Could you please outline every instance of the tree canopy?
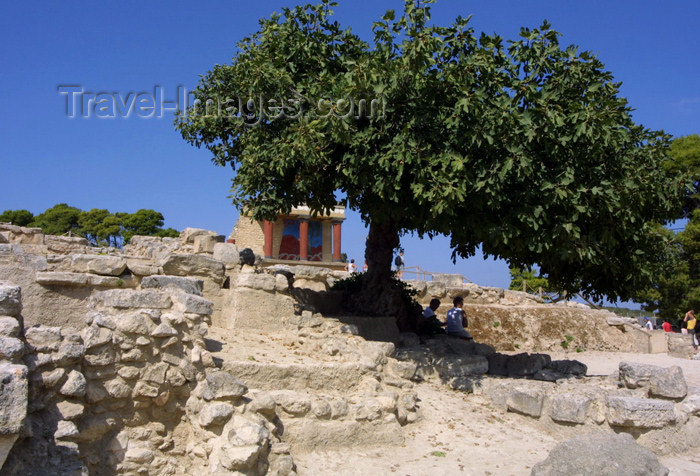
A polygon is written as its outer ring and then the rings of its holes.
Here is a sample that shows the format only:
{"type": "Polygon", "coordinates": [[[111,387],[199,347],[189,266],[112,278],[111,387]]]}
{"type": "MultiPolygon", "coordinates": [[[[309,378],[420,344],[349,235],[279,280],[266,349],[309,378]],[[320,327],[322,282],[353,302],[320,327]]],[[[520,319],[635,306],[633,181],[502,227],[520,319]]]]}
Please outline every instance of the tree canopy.
{"type": "Polygon", "coordinates": [[[686,312],[691,309],[700,310],[700,135],[691,135],[674,139],[671,144],[670,158],[665,164],[668,169],[685,173],[690,177],[692,184],[686,196],[684,207],[684,216],[689,220],[682,231],[659,230],[667,236],[666,254],[668,258],[664,267],[654,277],[651,285],[646,287],[635,295],[635,300],[644,303],[644,308],[649,311],[657,311],[664,319],[675,320],[682,319],[686,312]]]}
{"type": "Polygon", "coordinates": [[[160,212],[148,209],[141,209],[132,214],[121,212],[112,213],[105,209],[93,209],[86,211],[62,203],[54,206],[35,216],[27,210],[5,210],[0,216],[0,222],[6,222],[20,226],[40,227],[45,234],[60,235],[70,233],[77,236],[83,236],[95,246],[113,246],[117,247],[129,242],[134,235],[178,237],[180,233],[172,228],[162,229],[164,218],[160,212]]]}
{"type": "Polygon", "coordinates": [[[390,11],[373,24],[374,38],[371,45],[332,20],[333,2],[325,0],[319,4],[286,9],[260,21],[259,30],[239,43],[231,64],[217,65],[203,76],[193,94],[198,102],[176,118],[176,125],[185,140],[212,153],[214,164],[233,167],[232,194],[234,205],[249,210],[256,219],[271,218],[305,202],[315,214],[330,210],[340,196],[370,227],[365,256],[370,269],[363,279],[373,303],[380,301],[383,283],[389,282],[392,253],[403,233],[450,236],[453,257],[469,257],[478,251],[507,260],[513,268],[537,265],[552,285],[563,290],[625,298],[650,279],[665,254],[664,237],[654,227],[678,214],[684,189],[683,178],[662,166],[669,150],[668,136],[633,123],[627,101],[619,95],[619,84],[592,53],[559,45],[559,35],[546,21],[539,29],[522,28],[519,38],[509,42],[496,35],[476,34],[466,18],[459,17],[449,26],[431,25],[429,2],[405,1],[403,15],[390,11]]]}

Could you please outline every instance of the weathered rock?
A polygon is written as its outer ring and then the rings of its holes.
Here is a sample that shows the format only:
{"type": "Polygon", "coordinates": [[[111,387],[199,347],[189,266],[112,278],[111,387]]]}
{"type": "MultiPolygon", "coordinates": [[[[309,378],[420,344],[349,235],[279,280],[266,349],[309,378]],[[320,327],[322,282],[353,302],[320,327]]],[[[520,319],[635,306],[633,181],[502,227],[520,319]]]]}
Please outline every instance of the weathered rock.
{"type": "Polygon", "coordinates": [[[675,399],[682,399],[688,394],[688,388],[682,370],[679,366],[675,366],[668,368],[661,368],[655,369],[650,378],[650,395],[656,397],[675,399]]]}
{"type": "Polygon", "coordinates": [[[0,316],[0,335],[8,337],[19,337],[20,327],[19,323],[16,318],[8,316],[0,316]]]}
{"type": "Polygon", "coordinates": [[[208,372],[206,377],[198,386],[198,393],[205,401],[218,400],[227,400],[236,401],[247,392],[247,387],[237,379],[227,372],[219,371],[208,372]]]}
{"type": "Polygon", "coordinates": [[[85,347],[80,342],[67,341],[63,341],[59,347],[58,351],[54,354],[52,359],[56,365],[63,366],[79,363],[85,354],[85,347]]]}
{"type": "Polygon", "coordinates": [[[509,410],[537,418],[541,417],[545,395],[540,389],[528,387],[519,387],[512,390],[508,395],[506,399],[506,405],[509,410]]]}
{"type": "Polygon", "coordinates": [[[26,329],[25,336],[27,343],[31,345],[36,351],[41,352],[53,351],[57,350],[61,341],[61,329],[58,327],[53,327],[38,325],[26,329]]]}
{"type": "Polygon", "coordinates": [[[198,417],[200,425],[204,427],[216,426],[225,424],[229,419],[233,413],[233,407],[231,404],[224,402],[213,402],[205,404],[200,412],[198,417]]]}
{"type": "Polygon", "coordinates": [[[23,342],[19,339],[14,337],[10,337],[0,336],[0,358],[9,360],[14,361],[21,358],[24,352],[24,346],[23,342]]]}
{"type": "Polygon", "coordinates": [[[607,411],[606,419],[611,426],[615,426],[641,428],[660,428],[675,423],[674,403],[668,401],[633,397],[615,396],[610,396],[606,397],[607,411]]]}
{"type": "Polygon", "coordinates": [[[203,288],[203,282],[201,279],[179,276],[172,276],[159,275],[155,276],[146,276],[141,282],[141,287],[145,289],[149,288],[181,291],[189,294],[193,294],[198,296],[202,296],[203,288]]]}
{"type": "Polygon", "coordinates": [[[77,427],[74,422],[68,421],[59,421],[54,436],[55,440],[67,439],[71,439],[79,435],[79,431],[77,427]]]}
{"type": "Polygon", "coordinates": [[[127,264],[124,258],[116,256],[72,255],[72,265],[75,271],[107,276],[120,276],[126,270],[127,264]]]}
{"type": "Polygon", "coordinates": [[[633,389],[649,385],[650,378],[654,370],[658,368],[656,366],[631,362],[620,362],[619,367],[619,375],[620,381],[625,387],[633,389]]]}
{"type": "Polygon", "coordinates": [[[20,315],[22,310],[21,295],[21,290],[19,286],[16,286],[6,281],[0,281],[0,315],[6,315],[15,317],[20,315]]]}
{"type": "Polygon", "coordinates": [[[211,315],[213,311],[213,303],[205,298],[190,294],[180,293],[175,293],[171,295],[175,302],[175,308],[181,312],[202,315],[211,315]]]}
{"type": "Polygon", "coordinates": [[[181,276],[202,276],[207,277],[219,285],[223,284],[225,277],[225,267],[223,263],[208,256],[192,254],[174,254],[172,253],[167,255],[161,260],[159,264],[162,268],[164,273],[168,275],[181,276]]]}
{"type": "Polygon", "coordinates": [[[59,390],[61,394],[65,396],[80,397],[84,396],[86,394],[87,382],[83,374],[73,369],[68,375],[66,380],[59,390]]]}
{"type": "Polygon", "coordinates": [[[273,292],[275,290],[276,280],[273,275],[258,273],[247,273],[243,274],[239,274],[235,280],[235,286],[240,287],[245,287],[254,289],[258,289],[269,292],[273,292]]]}
{"type": "Polygon", "coordinates": [[[146,335],[150,335],[155,328],[155,324],[149,314],[144,312],[133,312],[129,313],[126,313],[116,316],[116,326],[117,330],[125,333],[146,335]]]}
{"type": "Polygon", "coordinates": [[[631,435],[624,433],[619,434],[601,433],[590,433],[559,443],[550,453],[547,459],[535,465],[531,472],[531,476],[586,476],[590,475],[603,476],[666,476],[670,471],[660,464],[657,457],[649,450],[638,444],[631,435]]]}
{"type": "Polygon", "coordinates": [[[179,239],[181,243],[188,244],[193,244],[196,237],[203,236],[215,236],[219,235],[215,232],[210,230],[188,227],[181,231],[180,234],[179,239]]]}
{"type": "MultiPolygon", "coordinates": [[[[82,330],[82,335],[85,349],[89,350],[94,348],[111,342],[113,334],[112,331],[105,327],[91,326],[82,330]]],[[[110,318],[110,323],[113,327],[111,328],[116,328],[116,326],[110,318]]]]}
{"type": "Polygon", "coordinates": [[[36,272],[36,283],[47,286],[53,285],[60,286],[86,286],[88,283],[88,274],[83,273],[48,271],[36,272]]]}
{"type": "Polygon", "coordinates": [[[116,289],[114,290],[102,291],[95,294],[91,299],[93,307],[101,304],[107,307],[111,307],[123,309],[135,308],[138,309],[168,309],[173,303],[167,294],[154,290],[140,290],[116,289]]]}
{"type": "Polygon", "coordinates": [[[82,416],[84,413],[85,408],[83,404],[79,403],[72,402],[67,400],[60,400],[56,405],[57,410],[60,417],[65,420],[74,420],[82,416]]]}
{"type": "Polygon", "coordinates": [[[550,413],[552,420],[559,422],[581,424],[585,423],[586,417],[590,406],[592,402],[591,398],[584,395],[572,393],[554,395],[552,398],[550,413]]]}
{"type": "Polygon", "coordinates": [[[15,365],[4,362],[0,364],[0,403],[0,435],[9,435],[18,434],[23,426],[27,411],[28,393],[28,374],[27,367],[23,365],[15,365]]]}
{"type": "Polygon", "coordinates": [[[240,257],[238,249],[235,244],[229,243],[215,243],[213,247],[213,258],[224,263],[228,267],[234,267],[239,265],[240,261],[240,257]]]}

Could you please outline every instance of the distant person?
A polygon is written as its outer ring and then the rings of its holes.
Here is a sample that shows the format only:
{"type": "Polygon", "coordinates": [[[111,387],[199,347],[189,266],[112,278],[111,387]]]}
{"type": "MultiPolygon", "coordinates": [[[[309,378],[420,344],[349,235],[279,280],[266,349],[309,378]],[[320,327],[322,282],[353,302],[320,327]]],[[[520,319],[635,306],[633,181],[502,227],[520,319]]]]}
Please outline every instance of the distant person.
{"type": "Polygon", "coordinates": [[[662,329],[666,332],[672,332],[672,327],[670,323],[666,320],[664,320],[664,322],[662,324],[662,329]]]}
{"type": "Polygon", "coordinates": [[[347,271],[351,273],[353,273],[357,272],[357,266],[354,259],[351,259],[349,263],[346,264],[345,269],[347,271]]]}
{"type": "Polygon", "coordinates": [[[400,251],[398,255],[396,256],[394,265],[395,264],[397,271],[397,276],[399,279],[403,279],[403,271],[405,266],[404,253],[403,251],[400,251]]]}
{"type": "Polygon", "coordinates": [[[465,325],[468,325],[465,312],[463,310],[463,299],[460,295],[454,298],[453,303],[454,307],[447,312],[447,323],[446,332],[448,335],[467,340],[473,340],[471,334],[465,330],[465,325]]]}
{"type": "Polygon", "coordinates": [[[698,342],[696,334],[695,329],[697,322],[694,312],[694,310],[689,310],[686,314],[684,318],[684,323],[686,324],[687,332],[688,334],[692,335],[694,349],[697,351],[698,347],[698,342]]]}
{"type": "Polygon", "coordinates": [[[654,330],[654,328],[653,324],[648,316],[646,316],[644,317],[645,323],[645,328],[649,330],[654,330]]]}
{"type": "Polygon", "coordinates": [[[445,332],[443,328],[446,324],[438,319],[435,311],[440,307],[441,302],[438,298],[433,298],[423,312],[418,328],[421,334],[441,334],[445,332]]]}
{"type": "Polygon", "coordinates": [[[365,259],[364,264],[362,270],[363,272],[367,272],[368,268],[368,265],[366,260],[365,259]]]}

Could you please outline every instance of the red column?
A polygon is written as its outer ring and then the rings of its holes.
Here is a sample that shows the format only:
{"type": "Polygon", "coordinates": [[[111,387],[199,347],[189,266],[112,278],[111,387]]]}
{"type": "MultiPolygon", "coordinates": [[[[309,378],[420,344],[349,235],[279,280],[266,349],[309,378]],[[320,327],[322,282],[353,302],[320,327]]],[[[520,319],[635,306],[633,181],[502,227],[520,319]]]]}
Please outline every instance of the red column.
{"type": "Polygon", "coordinates": [[[299,244],[300,248],[299,253],[300,260],[304,261],[308,260],[308,239],[309,223],[308,219],[299,219],[299,238],[300,236],[299,244]]]}
{"type": "Polygon", "coordinates": [[[338,221],[332,222],[333,230],[333,261],[337,262],[341,262],[341,226],[342,222],[338,221]]]}
{"type": "Polygon", "coordinates": [[[273,258],[273,222],[266,220],[264,222],[264,252],[265,258],[273,258]]]}

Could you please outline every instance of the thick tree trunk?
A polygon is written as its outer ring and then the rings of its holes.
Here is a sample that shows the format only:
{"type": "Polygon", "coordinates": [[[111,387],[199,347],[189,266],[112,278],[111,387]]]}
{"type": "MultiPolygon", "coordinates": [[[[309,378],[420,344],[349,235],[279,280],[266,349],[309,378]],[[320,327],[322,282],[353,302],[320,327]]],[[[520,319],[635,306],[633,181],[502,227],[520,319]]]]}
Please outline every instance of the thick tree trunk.
{"type": "Polygon", "coordinates": [[[369,235],[366,244],[365,256],[368,266],[368,270],[363,276],[361,292],[352,299],[354,309],[361,314],[379,316],[394,316],[401,331],[415,331],[415,320],[411,317],[415,310],[405,302],[401,290],[394,285],[392,278],[393,274],[391,269],[394,249],[399,246],[399,236],[398,231],[392,223],[370,223],[369,235]]]}

